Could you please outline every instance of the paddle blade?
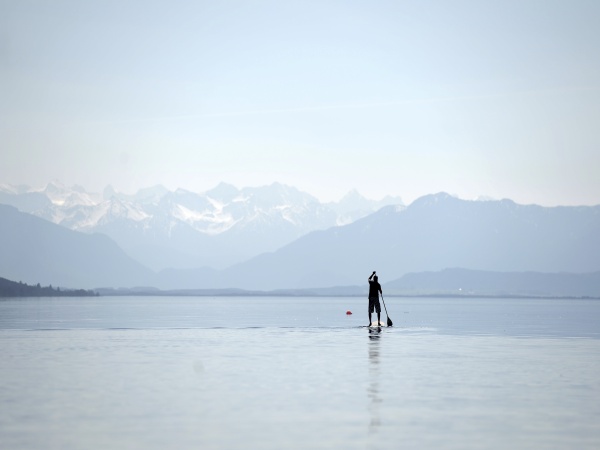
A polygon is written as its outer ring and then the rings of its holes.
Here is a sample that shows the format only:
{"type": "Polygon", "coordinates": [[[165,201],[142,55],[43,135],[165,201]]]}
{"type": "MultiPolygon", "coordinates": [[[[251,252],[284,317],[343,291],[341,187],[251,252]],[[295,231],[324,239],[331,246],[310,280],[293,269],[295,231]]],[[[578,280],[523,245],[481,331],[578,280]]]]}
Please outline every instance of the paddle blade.
{"type": "Polygon", "coordinates": [[[393,325],[392,321],[389,317],[388,315],[387,320],[387,325],[388,327],[392,327],[393,325]]]}

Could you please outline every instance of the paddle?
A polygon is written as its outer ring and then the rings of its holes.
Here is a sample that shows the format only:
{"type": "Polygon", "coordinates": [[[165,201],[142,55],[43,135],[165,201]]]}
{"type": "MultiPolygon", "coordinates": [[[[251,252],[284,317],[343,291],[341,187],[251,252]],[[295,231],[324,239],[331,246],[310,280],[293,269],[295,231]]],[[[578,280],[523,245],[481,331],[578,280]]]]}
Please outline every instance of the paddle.
{"type": "Polygon", "coordinates": [[[381,298],[384,305],[385,310],[387,318],[387,325],[388,327],[392,327],[393,325],[393,323],[388,314],[386,306],[384,301],[383,294],[381,294],[381,298]]]}

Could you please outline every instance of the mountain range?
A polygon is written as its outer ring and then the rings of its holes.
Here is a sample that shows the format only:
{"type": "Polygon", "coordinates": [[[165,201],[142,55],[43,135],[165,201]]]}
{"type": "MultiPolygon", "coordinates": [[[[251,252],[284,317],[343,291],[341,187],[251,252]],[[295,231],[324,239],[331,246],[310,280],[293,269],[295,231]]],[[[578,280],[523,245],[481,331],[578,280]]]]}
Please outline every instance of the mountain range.
{"type": "Polygon", "coordinates": [[[202,267],[223,268],[248,259],[261,253],[273,251],[311,231],[349,223],[366,216],[389,204],[402,205],[400,197],[387,197],[379,201],[368,200],[353,190],[337,203],[322,203],[314,197],[295,188],[278,183],[267,186],[238,189],[231,185],[223,183],[204,193],[197,193],[182,189],[171,191],[160,185],[140,190],[134,195],[123,194],[108,186],[102,194],[88,192],[80,186],[69,187],[57,182],[52,182],[42,189],[35,190],[27,186],[0,185],[0,203],[14,206],[23,212],[29,213],[70,229],[87,233],[101,233],[110,237],[129,255],[152,270],[197,268],[202,267]]]}
{"type": "MultiPolygon", "coordinates": [[[[503,283],[519,289],[516,273],[526,273],[523,277],[552,287],[552,280],[589,273],[594,277],[600,268],[600,206],[556,207],[517,204],[509,200],[469,201],[441,193],[419,198],[407,207],[400,205],[386,206],[357,220],[311,231],[272,251],[264,251],[243,261],[223,268],[205,267],[170,268],[159,270],[147,268],[105,234],[88,230],[84,233],[67,228],[66,223],[84,224],[83,219],[57,223],[5,206],[0,208],[0,276],[26,282],[81,288],[149,286],[162,289],[244,289],[253,291],[319,289],[365,285],[367,276],[376,269],[385,288],[397,292],[422,291],[428,287],[445,291],[462,288],[477,292],[493,293],[475,281],[488,279],[488,284],[500,293],[503,283]],[[446,272],[447,268],[466,268],[470,274],[446,272]],[[437,273],[434,278],[424,276],[424,272],[437,273]],[[419,283],[413,278],[421,273],[419,283]]],[[[130,216],[142,220],[136,214],[150,214],[152,207],[130,209],[144,202],[157,208],[162,200],[182,206],[185,192],[166,192],[162,189],[152,189],[136,194],[136,200],[111,193],[110,200],[90,199],[90,205],[122,205],[128,212],[116,209],[119,214],[104,214],[94,224],[121,222],[111,219],[118,216],[125,224],[130,216]]],[[[59,203],[58,196],[25,191],[8,195],[39,210],[38,206],[59,203]]],[[[246,240],[274,233],[275,221],[245,220],[246,240]]],[[[220,198],[222,206],[246,199],[227,185],[220,185],[218,191],[205,196],[213,201],[220,198]]],[[[289,193],[288,202],[306,197],[292,188],[277,185],[268,187],[267,192],[289,193]]],[[[244,205],[272,205],[276,203],[254,190],[256,198],[244,205]]],[[[557,295],[566,295],[560,286],[555,286],[557,295]]],[[[298,206],[290,206],[287,213],[300,210],[298,206]]],[[[309,207],[315,210],[326,206],[318,204],[309,207]]],[[[191,237],[188,246],[199,245],[191,237]]],[[[203,196],[190,195],[190,202],[203,196]]],[[[50,207],[49,211],[64,211],[59,208],[50,207]]],[[[589,289],[576,295],[589,295],[589,289]]],[[[87,194],[81,190],[77,193],[85,198],[87,194]]],[[[526,287],[525,291],[534,292],[535,288],[526,287]]]]}
{"type": "Polygon", "coordinates": [[[186,272],[164,271],[159,274],[158,286],[163,288],[190,287],[209,284],[213,287],[241,287],[251,289],[274,289],[354,285],[375,270],[380,274],[382,281],[395,279],[410,272],[437,271],[454,267],[497,272],[567,272],[582,273],[600,271],[600,206],[562,207],[543,207],[535,205],[520,205],[510,200],[490,201],[469,201],[456,198],[445,193],[420,197],[407,207],[388,206],[366,217],[344,226],[314,231],[271,253],[265,253],[216,273],[199,270],[186,272]]]}

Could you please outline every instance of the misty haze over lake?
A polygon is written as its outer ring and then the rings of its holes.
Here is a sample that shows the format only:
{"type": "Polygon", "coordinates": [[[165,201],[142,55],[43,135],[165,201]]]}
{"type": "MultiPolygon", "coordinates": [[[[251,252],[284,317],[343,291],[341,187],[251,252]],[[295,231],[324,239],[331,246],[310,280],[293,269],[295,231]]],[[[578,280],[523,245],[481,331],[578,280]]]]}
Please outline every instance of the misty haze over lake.
{"type": "Polygon", "coordinates": [[[303,449],[482,449],[599,449],[600,193],[598,133],[600,122],[600,3],[586,0],[477,2],[203,1],[52,2],[29,0],[0,2],[0,332],[2,341],[0,439],[1,449],[303,449]],[[367,327],[367,277],[376,270],[382,287],[386,328],[367,327]]]}

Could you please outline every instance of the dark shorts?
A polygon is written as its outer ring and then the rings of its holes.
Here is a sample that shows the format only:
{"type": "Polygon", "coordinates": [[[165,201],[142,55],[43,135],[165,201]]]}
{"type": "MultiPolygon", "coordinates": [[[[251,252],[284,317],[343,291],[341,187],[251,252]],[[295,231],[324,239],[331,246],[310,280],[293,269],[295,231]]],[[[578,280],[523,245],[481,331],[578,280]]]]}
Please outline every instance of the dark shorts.
{"type": "Polygon", "coordinates": [[[380,303],[379,301],[379,297],[370,297],[369,300],[369,313],[373,313],[375,311],[378,313],[382,312],[381,311],[380,303]]]}

